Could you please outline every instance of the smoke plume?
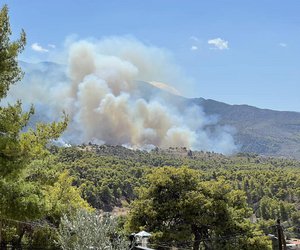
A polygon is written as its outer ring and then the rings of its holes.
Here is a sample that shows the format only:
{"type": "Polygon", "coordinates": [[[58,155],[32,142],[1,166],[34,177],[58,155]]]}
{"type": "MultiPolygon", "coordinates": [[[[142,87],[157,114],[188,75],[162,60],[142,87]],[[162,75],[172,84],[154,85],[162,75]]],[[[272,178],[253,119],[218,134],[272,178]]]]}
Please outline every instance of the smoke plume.
{"type": "MultiPolygon", "coordinates": [[[[111,38],[98,41],[77,41],[70,44],[67,49],[68,53],[68,58],[66,62],[66,67],[60,67],[66,70],[66,77],[60,77],[52,73],[50,78],[42,79],[31,72],[24,81],[25,86],[30,86],[31,90],[24,93],[20,84],[12,89],[12,94],[28,102],[37,103],[40,110],[50,118],[64,109],[70,115],[71,123],[64,137],[71,143],[91,142],[124,145],[134,148],[143,148],[151,146],[166,147],[174,146],[185,147],[193,149],[213,151],[228,154],[234,152],[236,148],[228,127],[218,126],[216,118],[205,115],[200,106],[193,105],[181,107],[171,104],[160,96],[147,92],[149,88],[145,88],[142,95],[138,94],[140,86],[154,81],[156,87],[162,86],[168,90],[167,82],[176,87],[187,84],[188,79],[183,75],[179,67],[172,63],[172,58],[169,53],[161,49],[145,45],[137,40],[125,38],[111,38]]],[[[170,86],[169,89],[176,89],[170,86]]]]}

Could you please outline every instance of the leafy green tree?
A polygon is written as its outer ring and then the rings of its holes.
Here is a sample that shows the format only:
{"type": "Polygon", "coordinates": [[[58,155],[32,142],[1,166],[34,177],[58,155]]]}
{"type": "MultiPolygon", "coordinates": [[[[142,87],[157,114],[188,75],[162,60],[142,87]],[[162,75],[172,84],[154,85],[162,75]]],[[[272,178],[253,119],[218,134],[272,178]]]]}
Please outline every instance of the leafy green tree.
{"type": "Polygon", "coordinates": [[[60,219],[63,214],[70,216],[76,214],[77,210],[84,209],[89,211],[93,210],[86,201],[81,198],[81,190],[72,185],[73,178],[69,176],[67,171],[65,171],[60,163],[56,163],[55,157],[51,156],[41,160],[35,160],[27,167],[22,176],[20,176],[16,182],[9,182],[6,188],[5,202],[7,204],[5,213],[8,218],[13,218],[22,221],[27,221],[29,224],[25,223],[12,222],[12,220],[3,220],[3,241],[9,242],[16,247],[20,247],[21,243],[30,246],[31,248],[58,249],[54,243],[57,237],[55,227],[59,225],[60,219]]]}
{"type": "Polygon", "coordinates": [[[153,236],[160,241],[177,242],[194,240],[193,249],[198,250],[202,241],[205,249],[213,249],[217,246],[218,249],[232,249],[232,243],[223,239],[236,234],[245,236],[242,249],[254,249],[252,248],[247,248],[245,242],[249,241],[254,241],[256,246],[260,249],[269,249],[269,242],[255,236],[255,228],[251,226],[250,222],[247,218],[251,211],[247,205],[245,194],[241,191],[235,190],[231,190],[231,186],[223,180],[213,181],[206,181],[200,182],[199,172],[185,167],[179,168],[165,167],[155,169],[147,177],[148,182],[145,187],[141,188],[138,199],[132,203],[132,206],[127,223],[127,230],[136,231],[142,229],[153,232],[153,236]]]}
{"type": "Polygon", "coordinates": [[[73,178],[71,178],[66,170],[59,175],[58,180],[53,186],[49,186],[47,190],[45,195],[48,207],[48,216],[54,224],[59,224],[60,217],[64,214],[72,214],[76,213],[80,209],[84,209],[90,212],[94,210],[89,206],[87,202],[81,198],[80,194],[80,190],[72,185],[73,178]]]}

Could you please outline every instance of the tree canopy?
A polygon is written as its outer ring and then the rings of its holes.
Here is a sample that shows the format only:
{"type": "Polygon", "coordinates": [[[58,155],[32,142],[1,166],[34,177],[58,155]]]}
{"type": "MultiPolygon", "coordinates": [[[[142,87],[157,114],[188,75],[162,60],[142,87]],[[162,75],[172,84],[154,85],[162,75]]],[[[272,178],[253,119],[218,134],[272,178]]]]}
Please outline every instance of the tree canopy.
{"type": "MultiPolygon", "coordinates": [[[[142,229],[153,232],[155,237],[160,241],[167,242],[173,242],[178,246],[193,241],[193,249],[198,250],[202,241],[206,249],[226,249],[233,245],[221,239],[238,234],[243,235],[244,242],[238,246],[244,245],[244,249],[252,249],[253,245],[249,239],[255,238],[256,230],[251,226],[249,218],[251,214],[251,210],[247,205],[245,193],[239,190],[232,190],[230,185],[222,179],[210,181],[200,181],[199,172],[185,167],[178,168],[166,167],[154,169],[147,177],[147,184],[140,190],[138,199],[132,203],[127,226],[132,230],[136,231],[142,229]]],[[[261,239],[257,238],[254,246],[260,249],[269,249],[269,245],[266,239],[261,239]]]]}
{"type": "MultiPolygon", "coordinates": [[[[32,106],[28,112],[23,112],[21,101],[20,100],[15,104],[9,104],[6,106],[0,105],[0,175],[3,177],[8,177],[8,175],[17,173],[21,169],[28,163],[30,159],[36,158],[45,152],[45,146],[50,140],[57,139],[67,126],[67,117],[65,116],[62,122],[47,124],[38,124],[35,130],[31,129],[27,129],[27,132],[23,132],[31,116],[34,112],[34,108],[32,106]]],[[[6,97],[11,85],[14,84],[22,78],[23,74],[18,65],[18,56],[23,50],[26,43],[25,31],[22,31],[19,39],[15,41],[10,41],[11,31],[8,13],[8,7],[5,5],[0,12],[0,101],[6,97]]]]}
{"type": "MultiPolygon", "coordinates": [[[[48,146],[53,140],[58,139],[67,126],[68,118],[64,114],[61,122],[53,122],[49,124],[39,123],[35,127],[29,127],[28,123],[34,112],[33,106],[26,112],[23,111],[21,99],[14,104],[6,104],[5,99],[12,84],[16,84],[23,76],[23,72],[18,65],[18,56],[24,49],[26,42],[26,36],[23,30],[20,35],[20,38],[15,41],[11,41],[10,37],[12,33],[10,25],[7,5],[3,6],[0,11],[0,243],[1,245],[8,241],[16,241],[19,246],[28,231],[33,234],[32,229],[25,222],[39,219],[49,223],[54,223],[58,224],[62,214],[84,208],[88,210],[92,210],[85,200],[80,197],[80,190],[72,185],[72,180],[67,171],[57,168],[59,170],[53,178],[49,180],[50,172],[47,173],[46,169],[42,172],[46,175],[47,182],[45,184],[39,179],[46,176],[39,176],[32,172],[35,166],[39,164],[38,160],[43,161],[42,165],[45,169],[47,158],[50,154],[48,146]]],[[[52,161],[51,169],[55,169],[55,163],[52,161]]],[[[35,237],[30,236],[32,240],[35,237]]]]}

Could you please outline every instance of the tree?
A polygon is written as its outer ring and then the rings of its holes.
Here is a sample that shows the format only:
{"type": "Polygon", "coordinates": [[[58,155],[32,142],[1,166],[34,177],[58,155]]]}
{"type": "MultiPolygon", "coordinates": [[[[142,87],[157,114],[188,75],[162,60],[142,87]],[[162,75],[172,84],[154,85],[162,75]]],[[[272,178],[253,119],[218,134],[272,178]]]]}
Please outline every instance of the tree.
{"type": "Polygon", "coordinates": [[[118,234],[117,229],[117,223],[116,219],[107,215],[101,215],[94,213],[89,213],[86,211],[80,210],[74,217],[63,216],[61,222],[59,229],[59,233],[58,242],[63,250],[87,250],[91,249],[106,250],[122,250],[127,249],[128,243],[118,234]]]}
{"type": "MultiPolygon", "coordinates": [[[[9,175],[18,173],[31,159],[40,156],[46,152],[45,149],[46,144],[51,140],[58,138],[67,126],[67,117],[64,116],[63,122],[47,124],[38,124],[35,130],[30,129],[25,133],[22,132],[26,126],[31,116],[34,112],[34,108],[32,106],[28,112],[23,112],[21,101],[17,101],[17,103],[13,105],[9,104],[5,107],[0,105],[0,175],[5,178],[9,177],[9,175]]],[[[6,5],[0,10],[0,101],[7,96],[10,86],[18,81],[22,78],[23,74],[18,65],[17,57],[23,50],[26,43],[25,31],[22,31],[19,40],[12,42],[10,40],[11,30],[9,21],[8,8],[6,5]]]]}
{"type": "Polygon", "coordinates": [[[0,11],[0,100],[6,96],[9,89],[10,85],[15,83],[21,79],[23,74],[21,70],[18,66],[17,57],[19,53],[23,51],[26,43],[26,39],[25,32],[22,30],[20,37],[17,41],[13,42],[10,41],[11,30],[10,26],[8,12],[8,8],[6,4],[0,11]]]}
{"type": "Polygon", "coordinates": [[[26,36],[24,30],[21,31],[20,38],[15,41],[10,41],[11,31],[7,4],[0,11],[0,242],[1,244],[2,221],[5,220],[17,219],[25,221],[39,218],[43,213],[45,205],[44,195],[34,183],[29,183],[22,177],[24,168],[34,159],[42,158],[49,153],[47,149],[48,143],[58,138],[65,129],[69,120],[65,114],[61,122],[54,122],[50,124],[37,124],[35,129],[27,127],[28,122],[34,112],[33,106],[26,112],[23,111],[22,104],[20,100],[13,104],[9,104],[5,105],[5,99],[11,86],[19,81],[23,75],[23,71],[19,68],[17,57],[24,49],[26,42],[26,36]]]}
{"type": "MultiPolygon", "coordinates": [[[[224,180],[212,181],[204,181],[200,182],[200,176],[198,171],[185,167],[179,168],[166,167],[154,169],[147,177],[147,185],[140,190],[138,199],[132,203],[132,206],[127,223],[127,229],[131,231],[137,231],[143,229],[152,232],[154,237],[161,241],[173,242],[180,246],[179,242],[185,242],[193,240],[193,249],[198,250],[202,241],[205,249],[212,249],[217,246],[218,249],[226,249],[232,247],[233,242],[223,241],[230,236],[238,234],[243,235],[246,241],[255,239],[255,244],[259,245],[260,249],[268,249],[268,243],[256,238],[254,228],[250,225],[250,221],[246,219],[250,214],[250,210],[247,205],[245,195],[242,191],[232,190],[230,186],[224,180]]],[[[244,247],[240,249],[253,249],[244,247]]]]}
{"type": "Polygon", "coordinates": [[[84,209],[90,212],[94,210],[89,206],[87,202],[81,198],[80,193],[78,188],[72,186],[72,182],[73,178],[70,177],[66,170],[59,175],[58,180],[53,186],[49,186],[46,192],[46,199],[48,207],[48,217],[52,223],[59,224],[60,217],[64,214],[72,214],[76,213],[80,209],[84,209]]]}
{"type": "Polygon", "coordinates": [[[49,249],[55,248],[55,241],[57,237],[56,231],[53,227],[57,227],[63,214],[70,216],[75,215],[78,210],[83,209],[89,211],[93,211],[86,201],[82,199],[80,189],[72,186],[73,178],[69,176],[68,171],[65,171],[62,164],[55,162],[58,160],[52,155],[43,159],[34,160],[26,168],[24,172],[15,182],[9,181],[6,185],[2,185],[2,190],[6,193],[2,197],[1,203],[7,205],[3,207],[5,216],[3,219],[2,242],[9,242],[15,247],[19,247],[24,243],[32,248],[39,248],[41,247],[49,249]],[[13,220],[25,221],[29,223],[18,222],[13,220]]]}
{"type": "MultiPolygon", "coordinates": [[[[17,177],[28,163],[33,159],[43,156],[48,152],[46,148],[47,143],[53,139],[57,139],[67,126],[67,118],[65,115],[62,122],[47,124],[37,124],[36,129],[27,129],[27,132],[23,132],[31,116],[35,112],[32,106],[28,112],[23,112],[21,101],[17,101],[15,105],[0,106],[0,174],[1,178],[0,189],[4,189],[7,183],[9,186],[11,181],[15,181],[17,177]]],[[[7,96],[10,86],[22,78],[23,74],[18,65],[17,57],[24,48],[26,41],[26,37],[24,31],[22,31],[19,40],[12,42],[10,40],[11,30],[9,21],[8,8],[6,5],[0,10],[0,101],[7,96]]],[[[1,202],[0,211],[0,215],[5,217],[4,209],[6,204],[1,202]]],[[[0,190],[1,195],[0,199],[6,194],[0,190]]]]}

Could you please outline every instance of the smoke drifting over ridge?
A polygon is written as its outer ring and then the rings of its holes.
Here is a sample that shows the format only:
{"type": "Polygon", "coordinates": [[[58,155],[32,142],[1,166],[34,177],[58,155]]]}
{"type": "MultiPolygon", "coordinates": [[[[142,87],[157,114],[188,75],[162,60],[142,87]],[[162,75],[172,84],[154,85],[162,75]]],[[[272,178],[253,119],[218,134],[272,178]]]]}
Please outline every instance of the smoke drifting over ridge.
{"type": "MultiPolygon", "coordinates": [[[[145,93],[141,96],[136,94],[138,86],[137,81],[174,83],[183,85],[187,81],[181,73],[179,68],[171,62],[169,54],[163,50],[145,45],[133,39],[119,38],[112,38],[99,41],[80,41],[70,44],[68,50],[67,73],[67,80],[61,80],[56,86],[50,79],[46,79],[49,84],[44,84],[43,91],[30,91],[28,100],[33,102],[38,101],[42,107],[47,109],[47,114],[56,113],[60,110],[64,110],[70,115],[71,123],[65,135],[66,140],[75,143],[90,142],[124,145],[134,148],[144,148],[150,146],[168,147],[173,146],[185,147],[193,149],[213,151],[229,154],[237,150],[228,127],[217,126],[217,120],[212,117],[206,116],[200,107],[195,105],[188,107],[176,107],[159,97],[149,93],[145,93]]],[[[19,96],[26,102],[26,97],[19,96]]]]}

